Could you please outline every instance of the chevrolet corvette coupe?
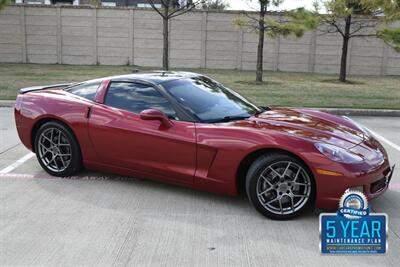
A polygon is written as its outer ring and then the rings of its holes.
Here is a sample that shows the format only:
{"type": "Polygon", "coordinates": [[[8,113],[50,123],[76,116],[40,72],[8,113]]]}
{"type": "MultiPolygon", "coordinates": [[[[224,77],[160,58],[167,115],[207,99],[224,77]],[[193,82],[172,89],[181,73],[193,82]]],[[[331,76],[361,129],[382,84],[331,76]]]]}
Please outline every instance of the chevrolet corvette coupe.
{"type": "Polygon", "coordinates": [[[42,168],[51,175],[64,177],[73,175],[83,168],[169,182],[194,188],[229,195],[246,194],[254,208],[266,217],[280,220],[293,218],[312,205],[318,208],[337,208],[340,197],[348,188],[360,190],[370,199],[377,197],[387,189],[393,171],[384,148],[366,129],[349,119],[314,110],[259,107],[230,89],[203,75],[185,72],[151,72],[109,77],[79,83],[23,88],[15,101],[15,116],[18,133],[23,144],[35,153],[42,168]]]}

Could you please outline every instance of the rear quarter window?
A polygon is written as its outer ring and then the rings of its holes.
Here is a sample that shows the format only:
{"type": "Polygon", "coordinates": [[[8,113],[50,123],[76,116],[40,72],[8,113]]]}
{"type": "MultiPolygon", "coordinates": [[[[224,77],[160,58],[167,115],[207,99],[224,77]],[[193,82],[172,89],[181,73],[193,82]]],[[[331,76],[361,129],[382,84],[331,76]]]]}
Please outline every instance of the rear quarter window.
{"type": "Polygon", "coordinates": [[[70,87],[64,90],[70,93],[93,101],[101,82],[96,82],[94,83],[89,83],[81,84],[70,87]]]}

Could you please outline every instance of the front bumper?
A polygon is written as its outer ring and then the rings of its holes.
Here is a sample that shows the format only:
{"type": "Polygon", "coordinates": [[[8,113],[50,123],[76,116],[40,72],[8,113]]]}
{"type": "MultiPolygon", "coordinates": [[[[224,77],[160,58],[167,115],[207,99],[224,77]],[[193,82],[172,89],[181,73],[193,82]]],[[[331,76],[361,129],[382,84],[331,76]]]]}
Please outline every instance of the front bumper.
{"type": "Polygon", "coordinates": [[[386,161],[380,166],[367,172],[357,173],[356,174],[348,173],[340,177],[336,177],[321,175],[317,176],[317,186],[316,207],[322,209],[334,209],[338,208],[340,198],[347,189],[356,189],[363,192],[369,200],[378,197],[386,191],[392,178],[395,166],[390,167],[389,163],[386,161]]]}
{"type": "Polygon", "coordinates": [[[364,185],[363,188],[363,193],[366,195],[368,199],[372,199],[377,197],[383,193],[388,187],[392,177],[394,171],[395,165],[393,165],[393,166],[386,170],[385,174],[384,172],[384,177],[370,184],[364,185]]]}

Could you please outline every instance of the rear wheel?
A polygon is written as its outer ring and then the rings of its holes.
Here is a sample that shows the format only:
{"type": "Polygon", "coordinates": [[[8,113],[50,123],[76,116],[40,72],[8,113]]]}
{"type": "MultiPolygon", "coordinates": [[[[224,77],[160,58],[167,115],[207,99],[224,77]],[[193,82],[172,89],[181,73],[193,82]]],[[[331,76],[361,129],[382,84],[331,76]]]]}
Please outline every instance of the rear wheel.
{"type": "Polygon", "coordinates": [[[249,170],[246,177],[246,189],[249,200],[258,211],[265,216],[272,219],[283,220],[293,218],[302,212],[312,203],[315,190],[315,185],[312,175],[304,164],[290,155],[279,153],[264,155],[254,161],[249,170]]]}
{"type": "Polygon", "coordinates": [[[74,136],[69,129],[59,122],[52,121],[44,124],[37,131],[35,138],[35,150],[37,158],[40,164],[45,171],[52,175],[61,177],[70,176],[74,174],[81,169],[82,164],[80,148],[74,136]]]}

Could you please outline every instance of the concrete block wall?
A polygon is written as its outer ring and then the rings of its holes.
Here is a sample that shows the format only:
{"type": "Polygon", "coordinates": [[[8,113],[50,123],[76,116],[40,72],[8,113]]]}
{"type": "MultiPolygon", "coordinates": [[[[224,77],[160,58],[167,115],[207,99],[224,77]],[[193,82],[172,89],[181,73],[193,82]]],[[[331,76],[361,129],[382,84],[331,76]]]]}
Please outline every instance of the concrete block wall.
{"type": "MultiPolygon", "coordinates": [[[[254,32],[247,30],[243,30],[243,40],[241,62],[241,69],[248,70],[254,70],[256,67],[257,56],[258,40],[258,34],[254,32]]],[[[278,63],[279,59],[278,54],[280,42],[280,39],[275,39],[266,38],[264,45],[263,62],[265,70],[269,70],[278,71],[278,63]]]]}
{"type": "Polygon", "coordinates": [[[341,53],[342,47],[341,49],[342,42],[341,38],[339,34],[321,35],[318,33],[316,33],[315,42],[315,57],[314,61],[315,63],[314,68],[314,72],[319,73],[338,73],[340,65],[341,57],[341,53]]]}
{"type": "Polygon", "coordinates": [[[206,29],[206,38],[205,42],[206,48],[206,68],[225,69],[233,69],[237,68],[237,61],[241,54],[239,50],[238,33],[238,29],[236,29],[232,22],[233,18],[230,14],[211,12],[207,14],[206,21],[207,26],[206,29]]]}
{"type": "Polygon", "coordinates": [[[277,52],[279,56],[278,65],[277,67],[279,71],[309,72],[311,67],[313,66],[313,61],[311,57],[314,53],[312,46],[313,38],[313,32],[307,32],[300,38],[288,37],[284,38],[280,38],[280,40],[277,52]]]}
{"type": "MultiPolygon", "coordinates": [[[[162,21],[159,15],[151,10],[124,8],[89,8],[91,7],[15,5],[8,7],[0,12],[0,62],[67,64],[134,65],[157,67],[162,67],[162,21]]],[[[239,16],[238,12],[195,11],[173,18],[170,25],[170,66],[174,68],[204,68],[254,70],[256,66],[256,58],[258,38],[257,33],[234,26],[233,21],[239,16]]],[[[339,73],[341,46],[341,37],[335,34],[321,35],[319,31],[310,31],[301,38],[290,37],[273,39],[265,37],[264,66],[266,70],[325,73],[339,73]]],[[[379,40],[373,38],[351,39],[349,48],[348,63],[348,73],[353,74],[378,75],[400,75],[400,54],[379,40]]]]}
{"type": "Polygon", "coordinates": [[[24,33],[24,28],[21,26],[21,39],[25,40],[26,51],[22,57],[22,62],[41,63],[58,63],[58,36],[59,38],[58,29],[58,24],[59,22],[57,14],[58,9],[49,9],[41,10],[22,7],[20,10],[21,17],[21,21],[25,20],[25,36],[24,33]]]}
{"type": "Polygon", "coordinates": [[[78,9],[56,8],[60,20],[59,24],[61,25],[61,33],[59,38],[61,39],[61,57],[58,63],[63,64],[84,64],[88,65],[96,63],[94,46],[96,46],[94,39],[96,34],[94,26],[95,22],[93,18],[93,14],[94,10],[90,9],[78,9]]]}
{"type": "MultiPolygon", "coordinates": [[[[176,68],[194,68],[205,67],[204,64],[205,59],[202,55],[202,48],[204,44],[202,42],[202,32],[206,30],[203,26],[203,13],[199,12],[194,12],[182,15],[175,18],[171,21],[170,32],[170,66],[176,68]]],[[[162,56],[162,40],[160,40],[160,59],[162,56]]]]}
{"type": "Polygon", "coordinates": [[[25,34],[22,33],[23,29],[25,26],[24,17],[22,13],[20,8],[16,7],[8,7],[0,13],[0,62],[23,62],[23,53],[26,52],[25,39],[25,34]]]}
{"type": "Polygon", "coordinates": [[[151,66],[158,67],[162,65],[162,22],[161,18],[157,13],[149,11],[134,10],[133,15],[133,52],[134,50],[133,64],[143,66],[151,66]]]}
{"type": "Polygon", "coordinates": [[[133,63],[133,21],[133,10],[120,10],[98,9],[92,9],[92,15],[96,30],[93,30],[94,38],[93,48],[94,52],[93,61],[98,64],[105,65],[125,65],[133,63]]]}

